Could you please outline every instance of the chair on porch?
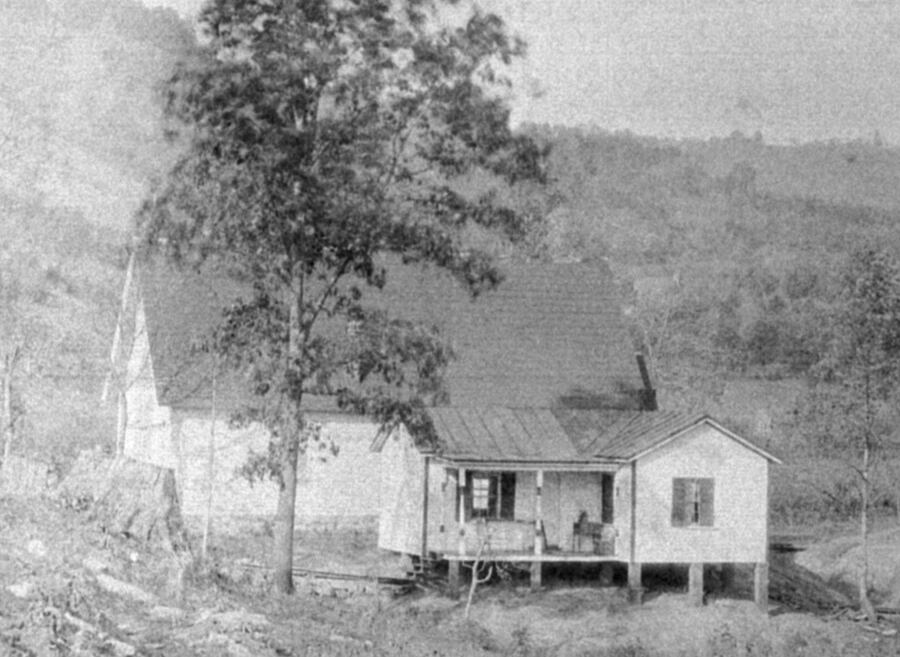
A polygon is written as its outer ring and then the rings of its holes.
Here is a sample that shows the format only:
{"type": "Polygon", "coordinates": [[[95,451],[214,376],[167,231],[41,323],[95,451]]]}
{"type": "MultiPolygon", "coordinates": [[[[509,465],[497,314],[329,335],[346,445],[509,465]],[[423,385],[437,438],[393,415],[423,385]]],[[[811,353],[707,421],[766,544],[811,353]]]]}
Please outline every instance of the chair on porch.
{"type": "Polygon", "coordinates": [[[615,531],[612,526],[601,523],[591,522],[586,511],[581,511],[573,527],[573,534],[572,551],[578,553],[591,553],[597,555],[613,555],[615,548],[615,531]]]}

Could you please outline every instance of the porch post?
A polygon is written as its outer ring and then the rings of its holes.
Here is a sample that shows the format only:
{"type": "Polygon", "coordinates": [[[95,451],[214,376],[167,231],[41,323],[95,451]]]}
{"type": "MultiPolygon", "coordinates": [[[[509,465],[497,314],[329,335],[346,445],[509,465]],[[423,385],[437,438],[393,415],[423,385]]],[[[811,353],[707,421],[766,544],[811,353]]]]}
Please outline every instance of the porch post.
{"type": "Polygon", "coordinates": [[[631,560],[628,564],[628,600],[633,604],[642,604],[643,591],[642,586],[642,564],[631,560]]]}
{"type": "MultiPolygon", "coordinates": [[[[457,545],[457,549],[459,556],[465,555],[465,531],[464,527],[465,519],[465,486],[466,476],[464,468],[457,468],[457,476],[456,495],[458,503],[457,526],[458,532],[457,545]]],[[[454,594],[458,591],[460,584],[460,570],[461,562],[457,559],[448,560],[448,583],[451,590],[454,594]]]]}
{"type": "Polygon", "coordinates": [[[424,569],[424,564],[428,556],[428,529],[429,507],[429,481],[430,459],[429,455],[424,457],[423,488],[422,530],[421,537],[421,559],[424,569]]]}
{"type": "Polygon", "coordinates": [[[755,564],[754,573],[754,599],[756,604],[764,613],[768,612],[768,562],[759,562],[755,564]]]}
{"type": "MultiPolygon", "coordinates": [[[[447,501],[447,497],[450,477],[448,468],[444,468],[444,475],[441,484],[440,507],[439,514],[440,522],[438,531],[439,535],[439,551],[447,551],[448,547],[446,540],[447,510],[450,506],[447,501]]],[[[455,489],[454,491],[454,500],[455,498],[455,489]]]]}
{"type": "Polygon", "coordinates": [[[465,532],[465,513],[466,479],[466,469],[461,467],[458,470],[457,488],[458,492],[458,552],[460,556],[466,555],[465,532]]]}
{"type": "Polygon", "coordinates": [[[642,568],[641,563],[636,561],[637,550],[636,537],[637,513],[636,509],[637,491],[637,461],[631,461],[630,500],[630,538],[628,572],[628,599],[634,604],[642,604],[643,593],[642,584],[642,568]]]}
{"type": "MultiPolygon", "coordinates": [[[[535,516],[535,528],[534,555],[539,558],[543,553],[543,532],[542,509],[542,492],[544,476],[543,470],[537,470],[536,475],[535,516]]],[[[542,584],[542,563],[538,558],[531,563],[531,589],[539,589],[542,584]]]]}
{"type": "Polygon", "coordinates": [[[689,566],[689,598],[692,606],[702,606],[703,602],[703,577],[704,563],[691,563],[689,566]]]}

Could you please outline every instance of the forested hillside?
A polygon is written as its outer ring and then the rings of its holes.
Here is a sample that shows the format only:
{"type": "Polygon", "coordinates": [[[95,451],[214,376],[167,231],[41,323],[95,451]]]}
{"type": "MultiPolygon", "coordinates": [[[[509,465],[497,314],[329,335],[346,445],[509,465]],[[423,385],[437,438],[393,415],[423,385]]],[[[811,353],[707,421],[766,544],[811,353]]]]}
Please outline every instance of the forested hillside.
{"type": "MultiPolygon", "coordinates": [[[[532,125],[521,128],[549,148],[549,186],[533,188],[518,199],[533,217],[533,232],[518,257],[606,259],[622,283],[634,329],[635,347],[648,353],[664,407],[708,409],[757,439],[790,453],[816,453],[823,412],[812,392],[835,335],[833,325],[852,255],[868,244],[893,253],[900,244],[900,150],[886,147],[880,141],[777,146],[740,135],[704,141],[672,141],[594,130],[532,125]]],[[[173,12],[146,9],[135,0],[9,0],[2,7],[0,77],[0,368],[14,382],[15,450],[58,457],[97,440],[114,441],[110,407],[100,403],[134,213],[156,176],[171,162],[175,147],[165,140],[157,86],[194,44],[194,34],[173,12]]],[[[827,510],[837,488],[854,489],[844,474],[835,474],[842,455],[837,453],[827,476],[807,476],[812,503],[827,510]]],[[[896,498],[885,483],[883,499],[896,498]]]]}
{"type": "Polygon", "coordinates": [[[100,402],[108,352],[116,316],[132,218],[151,180],[170,158],[172,147],[164,141],[156,85],[193,42],[193,34],[173,12],[148,10],[134,0],[70,0],[9,0],[0,7],[0,43],[4,44],[0,65],[0,327],[0,376],[10,379],[14,437],[12,450],[50,460],[65,459],[77,449],[113,437],[109,407],[100,402]]]}
{"type": "MultiPolygon", "coordinates": [[[[532,125],[527,130],[551,146],[551,189],[544,199],[548,220],[541,244],[544,257],[604,258],[618,275],[630,300],[636,347],[649,354],[663,407],[708,410],[739,430],[785,455],[791,465],[778,471],[775,503],[781,515],[852,514],[859,504],[859,483],[853,470],[860,454],[843,419],[848,409],[843,374],[829,370],[846,324],[849,282],[867,252],[886,254],[895,272],[900,241],[900,152],[875,142],[772,146],[738,135],[722,140],[671,142],[631,135],[532,125]]],[[[877,503],[896,508],[898,489],[891,481],[897,471],[891,431],[879,428],[884,448],[877,475],[877,503]]],[[[889,274],[883,292],[893,300],[900,282],[889,274]]]]}
{"type": "Polygon", "coordinates": [[[635,281],[643,303],[637,310],[654,356],[686,359],[734,374],[775,379],[803,375],[817,358],[816,310],[830,301],[849,254],[869,243],[891,248],[899,245],[900,189],[884,182],[892,170],[900,182],[900,151],[860,143],[775,148],[742,137],[704,142],[671,143],[628,135],[534,126],[526,129],[550,144],[552,185],[546,207],[549,220],[544,245],[551,255],[606,259],[627,285],[635,281]],[[866,180],[881,196],[867,202],[856,180],[866,180]],[[842,166],[851,170],[853,179],[843,181],[838,174],[842,166]],[[666,314],[665,332],[658,326],[660,313],[666,314]],[[851,164],[847,162],[847,152],[857,153],[851,164]]]}

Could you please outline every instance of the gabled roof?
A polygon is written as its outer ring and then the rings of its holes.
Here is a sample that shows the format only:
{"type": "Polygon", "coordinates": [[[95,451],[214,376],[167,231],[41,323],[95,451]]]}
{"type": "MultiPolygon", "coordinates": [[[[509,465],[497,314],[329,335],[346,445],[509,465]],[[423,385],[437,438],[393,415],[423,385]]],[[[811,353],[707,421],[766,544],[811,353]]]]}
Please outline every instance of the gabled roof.
{"type": "MultiPolygon", "coordinates": [[[[240,407],[247,396],[242,383],[236,375],[215,367],[213,357],[197,349],[221,320],[223,309],[246,293],[247,287],[238,283],[219,270],[209,270],[200,275],[190,271],[180,271],[153,261],[143,261],[137,270],[157,397],[161,405],[182,408],[208,408],[211,403],[214,379],[218,410],[225,414],[240,407]]],[[[333,410],[334,406],[330,400],[310,395],[306,400],[309,410],[333,410]]]]}
{"type": "MultiPolygon", "coordinates": [[[[367,305],[384,309],[391,315],[438,326],[456,354],[447,371],[444,381],[449,405],[457,407],[558,408],[591,408],[640,409],[642,384],[610,271],[603,263],[509,263],[500,265],[505,279],[496,289],[485,292],[474,299],[449,275],[432,267],[407,266],[390,264],[385,289],[367,291],[367,305]]],[[[141,268],[141,286],[159,400],[164,406],[208,406],[210,359],[191,354],[191,345],[206,336],[221,318],[221,310],[247,290],[220,272],[208,271],[200,275],[145,261],[141,268]]],[[[222,406],[240,404],[239,387],[233,377],[219,376],[218,397],[222,406]]],[[[311,410],[336,410],[328,399],[310,398],[311,410]]]]}
{"type": "MultiPolygon", "coordinates": [[[[436,408],[429,411],[442,446],[441,457],[449,461],[475,463],[532,464],[538,462],[548,464],[622,464],[637,460],[686,434],[689,430],[704,424],[711,426],[724,435],[772,462],[781,463],[779,459],[767,451],[732,432],[705,414],[687,414],[672,412],[563,409],[436,408]]],[[[380,444],[376,442],[375,449],[380,449],[380,444]]]]}
{"type": "Polygon", "coordinates": [[[634,461],[662,447],[700,425],[708,425],[746,448],[775,463],[781,463],[780,459],[748,440],[731,431],[704,413],[689,414],[674,412],[656,412],[625,413],[601,438],[587,448],[597,458],[634,461]]]}
{"type": "Polygon", "coordinates": [[[383,295],[383,302],[397,314],[440,326],[459,357],[448,366],[446,381],[450,405],[458,407],[506,406],[512,408],[578,407],[640,409],[640,392],[643,386],[611,273],[603,263],[509,263],[501,268],[506,279],[496,288],[473,299],[444,273],[407,267],[392,273],[383,295]]]}

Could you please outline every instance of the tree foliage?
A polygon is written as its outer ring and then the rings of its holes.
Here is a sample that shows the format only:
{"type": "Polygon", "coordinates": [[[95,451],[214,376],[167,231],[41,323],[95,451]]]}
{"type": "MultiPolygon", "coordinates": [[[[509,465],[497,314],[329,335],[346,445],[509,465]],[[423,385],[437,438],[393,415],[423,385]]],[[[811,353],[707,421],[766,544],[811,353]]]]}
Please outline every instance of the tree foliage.
{"type": "Polygon", "coordinates": [[[900,391],[900,268],[892,253],[870,246],[854,254],[844,274],[842,291],[828,330],[827,352],[814,370],[818,377],[816,420],[812,424],[818,431],[814,438],[821,453],[841,454],[858,477],[860,529],[864,561],[859,583],[860,601],[872,621],[876,614],[868,598],[867,547],[870,508],[872,504],[873,479],[889,441],[895,437],[897,396],[900,391]]]}
{"type": "MultiPolygon", "coordinates": [[[[384,422],[427,428],[421,409],[425,397],[439,393],[438,376],[449,355],[433,327],[415,325],[401,317],[389,317],[366,306],[367,291],[382,287],[389,273],[381,256],[392,253],[406,265],[429,263],[456,276],[473,294],[500,281],[488,255],[466,243],[465,228],[473,225],[501,233],[509,241],[520,240],[528,230],[520,215],[501,202],[500,187],[542,178],[541,153],[531,140],[511,132],[501,68],[522,53],[523,45],[508,35],[499,17],[474,10],[461,25],[443,25],[444,13],[460,3],[417,0],[214,0],[199,15],[205,47],[175,73],[166,86],[167,112],[191,144],[143,212],[146,243],[162,247],[173,260],[199,267],[211,259],[221,261],[252,288],[252,294],[226,310],[215,347],[248,376],[254,395],[244,417],[265,423],[273,437],[270,464],[281,489],[277,521],[282,557],[292,530],[297,455],[309,430],[300,408],[305,393],[335,393],[344,408],[375,414],[384,422]],[[498,186],[470,185],[473,178],[498,180],[498,186]],[[350,322],[354,331],[333,330],[350,322]]],[[[279,562],[279,588],[290,590],[289,554],[279,562]]]]}
{"type": "Polygon", "coordinates": [[[893,255],[886,251],[871,247],[860,250],[853,255],[844,273],[841,295],[823,329],[826,333],[826,351],[814,370],[821,392],[837,412],[827,413],[828,425],[821,435],[821,447],[826,450],[853,446],[858,457],[867,444],[875,449],[892,431],[895,401],[900,381],[900,268],[893,255]]]}

